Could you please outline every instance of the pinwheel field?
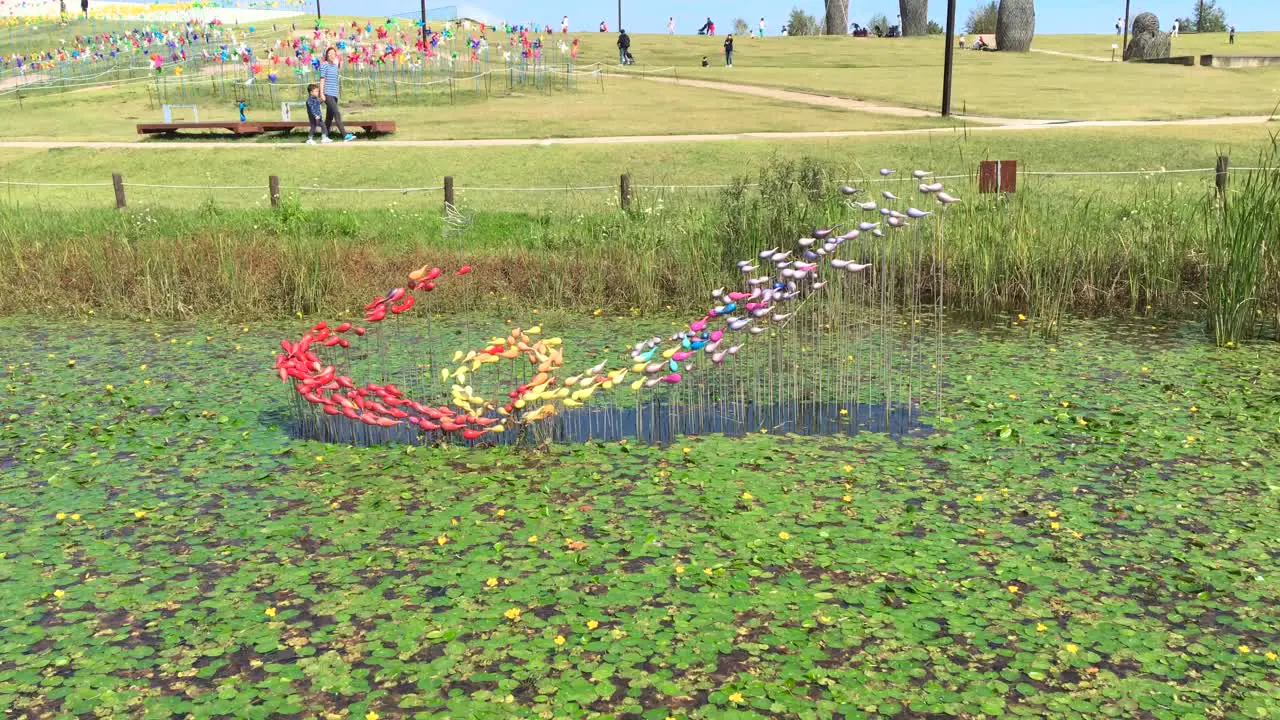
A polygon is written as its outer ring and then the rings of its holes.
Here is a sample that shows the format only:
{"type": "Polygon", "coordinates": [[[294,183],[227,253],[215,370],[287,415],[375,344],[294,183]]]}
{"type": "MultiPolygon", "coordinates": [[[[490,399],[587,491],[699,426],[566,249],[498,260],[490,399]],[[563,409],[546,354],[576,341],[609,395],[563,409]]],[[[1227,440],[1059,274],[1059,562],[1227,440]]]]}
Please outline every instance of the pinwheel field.
{"type": "MultiPolygon", "coordinates": [[[[204,16],[192,24],[114,17],[87,41],[33,14],[0,22],[0,126],[0,657],[0,718],[516,719],[985,718],[1280,719],[1280,146],[1275,135],[1275,73],[1096,62],[1110,36],[1037,36],[1032,54],[965,53],[957,69],[963,118],[934,118],[937,39],[743,38],[735,70],[699,67],[707,38],[636,35],[637,66],[609,67],[613,36],[543,33],[436,20],[415,49],[412,22],[338,19],[325,37],[345,44],[351,116],[394,119],[397,134],[325,147],[303,146],[299,136],[138,138],[134,125],[183,99],[220,118],[241,100],[260,119],[310,79],[311,27],[263,4],[257,29],[210,21],[220,5],[149,8],[204,16]],[[978,176],[979,161],[1018,160],[1017,189],[978,176]]],[[[1280,34],[1241,33],[1244,51],[1274,52],[1280,34]]],[[[1190,36],[1187,51],[1220,52],[1223,38],[1190,36]]]]}

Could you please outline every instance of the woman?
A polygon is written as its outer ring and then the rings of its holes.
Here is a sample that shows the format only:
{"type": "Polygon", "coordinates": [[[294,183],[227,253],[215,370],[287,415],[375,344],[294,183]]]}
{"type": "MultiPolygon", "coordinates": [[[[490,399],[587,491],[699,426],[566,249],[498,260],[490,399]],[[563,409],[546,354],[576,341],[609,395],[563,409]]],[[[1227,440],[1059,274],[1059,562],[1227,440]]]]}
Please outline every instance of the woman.
{"type": "Polygon", "coordinates": [[[355,140],[355,135],[346,132],[339,108],[339,58],[337,48],[331,46],[325,50],[324,60],[320,66],[320,89],[323,96],[326,110],[325,117],[325,135],[321,143],[331,142],[329,138],[335,119],[339,131],[343,136],[344,142],[349,142],[355,140]]]}

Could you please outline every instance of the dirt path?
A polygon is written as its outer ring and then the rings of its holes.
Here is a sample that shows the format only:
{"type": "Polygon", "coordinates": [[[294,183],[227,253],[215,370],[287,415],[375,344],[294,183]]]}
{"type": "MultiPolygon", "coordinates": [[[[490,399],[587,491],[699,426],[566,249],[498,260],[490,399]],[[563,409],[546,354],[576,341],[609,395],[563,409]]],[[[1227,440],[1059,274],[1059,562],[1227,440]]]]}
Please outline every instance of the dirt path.
{"type": "MultiPolygon", "coordinates": [[[[911,118],[938,118],[938,112],[910,107],[890,105],[869,101],[763,86],[715,81],[670,78],[655,76],[644,76],[645,80],[689,87],[701,88],[791,102],[875,114],[911,118]]],[[[1052,123],[1052,120],[1030,120],[977,116],[955,116],[957,120],[993,125],[1009,125],[1023,123],[1052,123]]]]}
{"type": "Polygon", "coordinates": [[[1098,62],[1108,63],[1113,62],[1110,58],[1086,55],[1066,52],[1036,49],[1032,48],[1031,52],[1070,58],[1098,62]]]}
{"type": "MultiPolygon", "coordinates": [[[[822,131],[620,136],[557,138],[519,138],[432,140],[381,140],[335,143],[332,148],[378,147],[383,148],[462,148],[693,143],[747,140],[808,140],[987,132],[1048,131],[1071,128],[1138,128],[1194,126],[1261,125],[1273,121],[1266,115],[1158,121],[1125,121],[1025,122],[1000,125],[869,131],[822,131]]],[[[266,143],[228,140],[148,141],[110,141],[0,140],[0,149],[62,149],[66,148],[151,150],[252,148],[267,151],[302,146],[301,138],[295,143],[266,143]]]]}

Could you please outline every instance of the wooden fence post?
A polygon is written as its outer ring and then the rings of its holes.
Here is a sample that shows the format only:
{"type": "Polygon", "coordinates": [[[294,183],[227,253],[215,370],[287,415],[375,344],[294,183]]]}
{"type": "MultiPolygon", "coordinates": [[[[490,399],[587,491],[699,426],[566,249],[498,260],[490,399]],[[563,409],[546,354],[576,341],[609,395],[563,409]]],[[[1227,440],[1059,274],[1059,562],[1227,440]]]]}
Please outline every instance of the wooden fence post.
{"type": "Polygon", "coordinates": [[[625,211],[629,211],[631,208],[632,193],[631,182],[631,177],[629,173],[625,173],[620,176],[620,200],[621,208],[625,211]]]}
{"type": "Polygon", "coordinates": [[[444,192],[444,200],[446,207],[455,207],[455,200],[454,179],[451,175],[444,177],[444,184],[443,188],[444,192]]]}
{"type": "Polygon", "coordinates": [[[269,195],[272,208],[278,208],[280,201],[280,184],[279,177],[275,175],[271,175],[269,178],[269,195]]]}
{"type": "Polygon", "coordinates": [[[112,177],[116,206],[117,209],[124,209],[126,206],[126,201],[125,190],[123,181],[123,177],[121,173],[113,173],[112,177]]]}
{"type": "Polygon", "coordinates": [[[1228,184],[1229,162],[1229,156],[1223,155],[1217,158],[1215,182],[1218,194],[1220,198],[1225,198],[1228,184]]]}

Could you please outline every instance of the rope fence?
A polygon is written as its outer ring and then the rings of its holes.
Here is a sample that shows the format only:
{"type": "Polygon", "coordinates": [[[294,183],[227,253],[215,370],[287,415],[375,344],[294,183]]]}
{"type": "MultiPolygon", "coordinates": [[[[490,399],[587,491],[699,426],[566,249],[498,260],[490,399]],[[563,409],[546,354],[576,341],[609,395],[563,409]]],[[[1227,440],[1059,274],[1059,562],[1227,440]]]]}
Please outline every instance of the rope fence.
{"type": "MultiPolygon", "coordinates": [[[[442,185],[404,187],[388,186],[338,187],[307,185],[281,186],[279,176],[270,176],[266,187],[273,207],[278,207],[282,192],[311,193],[394,193],[402,195],[443,191],[445,206],[455,206],[457,192],[498,193],[587,193],[618,191],[620,204],[625,209],[629,208],[633,193],[637,191],[712,191],[738,187],[759,188],[759,183],[667,184],[632,184],[630,174],[622,174],[618,185],[558,186],[457,186],[452,177],[445,177],[442,185]]],[[[111,182],[72,183],[17,180],[0,180],[0,186],[26,188],[114,188],[117,209],[126,208],[126,189],[197,191],[263,191],[263,185],[208,185],[125,182],[122,174],[114,173],[111,182]]],[[[1135,170],[1123,171],[1029,171],[1018,169],[1017,176],[1039,178],[1148,177],[1203,174],[1214,174],[1218,191],[1225,194],[1228,175],[1232,173],[1263,171],[1255,167],[1230,167],[1228,158],[1220,157],[1218,166],[1208,168],[1135,170]]],[[[915,180],[909,176],[894,175],[869,179],[849,184],[875,184],[915,180]]],[[[975,178],[975,174],[932,174],[921,180],[936,181],[975,178]]],[[[1015,192],[1001,188],[996,192],[1015,192]]],[[[981,184],[981,170],[978,175],[981,184]]]]}

